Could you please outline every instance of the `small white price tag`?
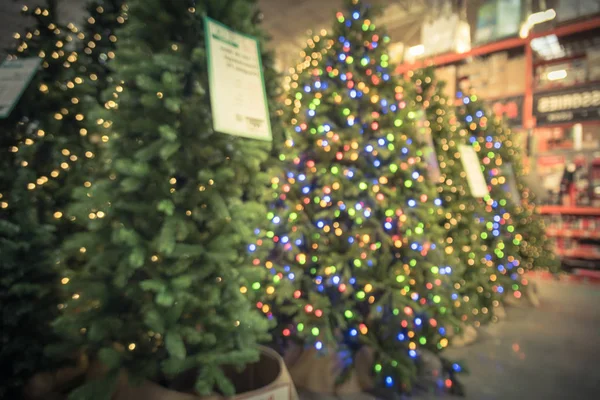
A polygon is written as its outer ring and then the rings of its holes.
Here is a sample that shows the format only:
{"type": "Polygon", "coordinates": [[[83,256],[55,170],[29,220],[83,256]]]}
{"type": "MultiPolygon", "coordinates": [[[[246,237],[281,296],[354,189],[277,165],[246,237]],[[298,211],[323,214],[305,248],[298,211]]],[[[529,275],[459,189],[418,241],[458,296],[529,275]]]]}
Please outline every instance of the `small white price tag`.
{"type": "Polygon", "coordinates": [[[469,186],[472,196],[478,198],[482,198],[488,195],[489,193],[487,184],[481,169],[480,163],[476,152],[472,147],[464,145],[459,145],[459,149],[461,156],[461,162],[466,173],[469,186]]]}

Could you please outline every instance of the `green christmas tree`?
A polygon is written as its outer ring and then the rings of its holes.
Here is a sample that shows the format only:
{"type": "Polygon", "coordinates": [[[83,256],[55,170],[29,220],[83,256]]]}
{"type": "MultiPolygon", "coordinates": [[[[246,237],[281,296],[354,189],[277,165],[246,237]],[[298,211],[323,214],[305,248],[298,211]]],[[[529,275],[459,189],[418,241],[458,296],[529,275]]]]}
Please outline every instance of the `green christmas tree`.
{"type": "Polygon", "coordinates": [[[557,272],[560,266],[551,241],[546,235],[543,219],[536,209],[535,202],[535,194],[528,188],[524,179],[526,172],[523,166],[521,150],[519,140],[513,132],[498,118],[485,116],[491,115],[477,97],[473,95],[468,98],[469,102],[463,106],[467,116],[472,115],[473,121],[480,127],[471,133],[477,137],[480,151],[484,165],[490,167],[489,182],[499,199],[505,199],[514,225],[515,238],[514,245],[518,247],[518,253],[522,262],[521,267],[525,270],[542,268],[557,272]],[[502,198],[502,191],[509,194],[502,198]]]}
{"type": "Polygon", "coordinates": [[[493,288],[495,284],[497,272],[491,259],[487,255],[488,245],[482,238],[482,233],[487,230],[482,223],[493,217],[485,209],[485,202],[472,196],[464,167],[461,162],[460,146],[469,144],[469,136],[466,130],[461,128],[454,111],[452,100],[443,95],[445,83],[435,79],[434,67],[410,72],[407,88],[414,88],[416,92],[413,96],[416,103],[424,109],[431,134],[441,174],[438,188],[445,208],[443,226],[445,230],[446,253],[457,254],[463,264],[467,266],[464,275],[459,283],[461,296],[469,301],[471,315],[465,315],[461,317],[475,319],[475,325],[488,321],[493,315],[494,307],[498,305],[501,297],[493,288]]]}
{"type": "Polygon", "coordinates": [[[2,276],[0,280],[0,305],[2,303],[0,345],[0,362],[7,368],[0,381],[0,398],[20,398],[24,386],[34,373],[56,366],[44,356],[44,346],[51,343],[55,340],[51,332],[50,323],[57,311],[58,293],[52,286],[52,282],[56,282],[50,249],[54,239],[51,227],[41,223],[35,210],[36,205],[27,192],[26,183],[21,175],[15,178],[15,172],[18,168],[15,153],[8,151],[17,147],[18,142],[15,137],[2,134],[0,138],[0,255],[0,269],[2,276]]]}
{"type": "Polygon", "coordinates": [[[2,389],[8,398],[19,398],[24,384],[34,373],[57,367],[62,357],[44,358],[43,348],[56,342],[49,324],[61,307],[59,289],[61,277],[53,270],[57,256],[55,249],[64,237],[75,227],[64,212],[74,185],[83,185],[89,166],[86,161],[93,158],[96,145],[90,143],[81,124],[85,117],[81,103],[86,94],[82,79],[79,75],[76,30],[73,25],[63,26],[56,22],[56,1],[48,0],[43,7],[23,7],[23,14],[35,22],[27,32],[14,34],[19,44],[10,54],[9,60],[39,59],[41,66],[6,119],[0,120],[2,173],[0,191],[2,198],[2,225],[0,237],[0,268],[2,272],[2,362],[13,373],[3,375],[2,389]]]}
{"type": "Polygon", "coordinates": [[[446,327],[458,323],[455,312],[462,302],[451,278],[455,271],[439,243],[443,230],[437,224],[442,210],[434,182],[429,182],[422,144],[416,130],[416,109],[411,108],[390,74],[392,70],[386,50],[390,38],[376,28],[372,20],[373,11],[356,0],[348,0],[345,12],[337,12],[334,31],[309,39],[301,62],[288,82],[291,88],[284,113],[289,129],[288,146],[281,158],[285,164],[284,173],[273,177],[272,183],[275,193],[270,213],[271,229],[262,233],[253,249],[273,248],[261,264],[272,273],[259,306],[279,322],[275,334],[284,350],[291,341],[322,351],[349,352],[348,365],[352,365],[352,355],[364,345],[374,350],[373,375],[378,383],[393,390],[408,390],[417,372],[421,350],[439,351],[447,346],[446,327]]]}
{"type": "Polygon", "coordinates": [[[484,106],[474,93],[464,97],[460,94],[462,103],[458,111],[459,119],[470,136],[470,142],[478,154],[490,194],[486,199],[486,211],[492,214],[492,219],[485,222],[487,230],[482,237],[486,240],[491,251],[487,256],[495,265],[498,272],[495,282],[494,290],[503,293],[508,293],[517,298],[521,298],[528,281],[523,275],[526,270],[531,268],[533,264],[523,257],[523,251],[528,251],[524,235],[522,222],[527,218],[519,214],[523,212],[521,194],[515,172],[521,169],[518,147],[510,131],[499,119],[492,117],[488,118],[484,106]]]}
{"type": "Polygon", "coordinates": [[[76,203],[69,209],[88,231],[70,236],[61,248],[67,264],[84,253],[87,259],[81,268],[63,270],[72,296],[54,327],[65,337],[65,348],[80,348],[102,363],[108,371],[103,378],[77,389],[70,397],[86,399],[93,393],[109,399],[120,371],[126,371],[132,383],[148,379],[168,385],[171,378],[185,371],[196,370],[194,389],[200,395],[218,390],[228,396],[236,390],[221,368],[226,365],[242,365],[258,358],[257,342],[267,337],[268,322],[246,299],[239,289],[257,269],[246,251],[255,229],[264,221],[266,211],[260,200],[265,182],[260,163],[267,159],[268,145],[263,142],[233,137],[213,130],[209,99],[203,16],[211,17],[239,32],[262,38],[262,33],[255,23],[257,13],[253,1],[239,0],[224,4],[217,0],[205,1],[132,0],[128,2],[128,22],[117,34],[113,78],[116,86],[110,89],[113,102],[90,112],[98,126],[112,133],[102,160],[106,167],[89,188],[83,187],[75,193],[76,203]]]}
{"type": "Polygon", "coordinates": [[[534,192],[527,186],[526,182],[522,179],[524,171],[517,165],[517,187],[521,194],[521,203],[516,212],[517,214],[516,229],[523,237],[520,248],[520,254],[527,270],[536,269],[548,270],[553,273],[557,273],[561,270],[560,260],[556,255],[554,243],[546,234],[546,227],[542,216],[536,206],[536,197],[534,192]]]}

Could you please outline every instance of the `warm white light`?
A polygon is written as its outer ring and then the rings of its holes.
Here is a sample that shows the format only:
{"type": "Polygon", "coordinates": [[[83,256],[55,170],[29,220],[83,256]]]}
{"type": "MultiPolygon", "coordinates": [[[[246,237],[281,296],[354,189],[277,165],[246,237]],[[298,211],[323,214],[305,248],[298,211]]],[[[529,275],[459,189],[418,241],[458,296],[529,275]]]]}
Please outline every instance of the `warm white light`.
{"type": "Polygon", "coordinates": [[[521,26],[519,33],[520,38],[524,39],[525,38],[528,36],[530,28],[529,24],[526,22],[524,22],[521,26]]]}
{"type": "Polygon", "coordinates": [[[556,13],[554,9],[549,9],[544,11],[535,13],[530,15],[527,20],[528,23],[530,27],[532,27],[537,24],[538,24],[552,20],[556,17],[556,13]]]}
{"type": "Polygon", "coordinates": [[[520,29],[519,34],[520,38],[526,38],[533,27],[535,25],[553,20],[556,16],[556,11],[553,9],[549,9],[547,10],[531,14],[523,24],[520,29]]]}
{"type": "Polygon", "coordinates": [[[567,71],[563,69],[561,70],[557,70],[548,72],[547,75],[547,79],[551,81],[561,80],[562,79],[566,78],[567,74],[567,71]]]}
{"type": "Polygon", "coordinates": [[[419,45],[413,46],[408,49],[409,55],[416,57],[424,54],[425,50],[424,47],[425,46],[421,44],[419,45]]]}

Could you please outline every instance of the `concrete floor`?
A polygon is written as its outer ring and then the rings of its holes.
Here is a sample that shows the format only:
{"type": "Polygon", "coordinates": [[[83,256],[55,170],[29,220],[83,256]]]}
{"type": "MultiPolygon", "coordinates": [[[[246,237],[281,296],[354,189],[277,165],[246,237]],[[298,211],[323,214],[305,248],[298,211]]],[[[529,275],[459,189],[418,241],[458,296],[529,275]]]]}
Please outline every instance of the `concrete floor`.
{"type": "MultiPolygon", "coordinates": [[[[541,304],[539,308],[525,307],[507,309],[507,318],[500,323],[481,329],[477,342],[465,348],[451,348],[445,353],[448,358],[464,360],[471,372],[461,378],[467,393],[464,399],[491,400],[517,399],[548,400],[560,399],[583,400],[600,398],[600,285],[563,281],[537,280],[541,304]]],[[[301,400],[376,400],[367,394],[338,397],[301,393],[301,400]]],[[[455,397],[419,393],[411,398],[415,400],[441,398],[451,399],[455,397]]]]}

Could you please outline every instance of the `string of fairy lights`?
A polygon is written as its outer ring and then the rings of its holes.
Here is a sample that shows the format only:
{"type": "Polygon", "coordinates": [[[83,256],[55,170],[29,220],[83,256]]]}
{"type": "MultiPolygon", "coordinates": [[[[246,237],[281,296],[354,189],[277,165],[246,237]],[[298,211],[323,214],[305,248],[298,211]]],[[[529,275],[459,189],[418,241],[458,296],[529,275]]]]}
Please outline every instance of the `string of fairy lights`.
{"type": "MultiPolygon", "coordinates": [[[[56,36],[55,47],[52,51],[41,49],[36,55],[42,59],[42,68],[47,69],[60,63],[63,68],[77,70],[79,72],[66,74],[68,80],[64,81],[53,80],[49,82],[43,81],[39,83],[38,89],[41,94],[46,96],[58,92],[63,96],[66,104],[52,114],[55,121],[63,121],[67,124],[74,123],[78,130],[80,137],[88,137],[88,131],[85,114],[81,110],[81,91],[77,92],[69,98],[68,91],[73,90],[84,84],[86,79],[92,82],[99,80],[98,74],[91,72],[85,77],[85,68],[81,68],[81,60],[77,50],[78,45],[73,43],[75,38],[82,42],[87,36],[72,23],[67,24],[65,32],[53,22],[49,22],[47,28],[56,36]],[[76,48],[68,52],[67,47],[76,48]]],[[[85,140],[75,141],[70,144],[83,148],[76,150],[66,147],[60,150],[60,154],[64,157],[63,161],[58,161],[58,165],[49,168],[49,172],[41,175],[32,182],[27,183],[27,188],[32,191],[42,187],[71,169],[73,163],[77,162],[82,156],[87,159],[92,159],[96,156],[95,150],[98,146],[98,142],[106,143],[110,140],[107,134],[101,135],[92,135],[85,140]]],[[[8,151],[16,154],[24,146],[33,146],[39,140],[43,140],[48,135],[54,135],[42,128],[37,128],[34,134],[24,139],[19,145],[11,146],[8,151]]],[[[9,59],[18,57],[18,53],[25,53],[29,47],[28,41],[33,40],[41,34],[38,28],[23,35],[16,33],[12,36],[20,42],[16,49],[17,54],[9,56],[9,59]]],[[[100,32],[95,32],[83,50],[87,55],[92,56],[96,48],[96,44],[104,39],[100,32]]],[[[51,17],[48,9],[37,7],[32,11],[26,6],[22,6],[22,13],[32,12],[35,16],[51,17]]],[[[116,20],[120,25],[126,22],[128,6],[123,4],[116,20]]],[[[106,61],[115,57],[114,51],[99,53],[98,57],[106,61]]],[[[91,15],[87,20],[87,30],[93,32],[96,19],[91,15]]],[[[97,120],[96,124],[106,129],[111,127],[111,121],[97,120]]],[[[57,210],[53,212],[54,219],[60,219],[64,217],[64,210],[57,210]]],[[[117,37],[110,31],[107,36],[110,43],[117,43],[117,37]]],[[[105,103],[105,108],[116,108],[116,104],[112,99],[105,103]]],[[[21,167],[26,168],[30,164],[24,156],[20,163],[21,167]]],[[[103,217],[103,212],[89,214],[91,219],[103,217]]],[[[104,13],[104,8],[100,5],[96,7],[95,12],[100,15],[104,13]]],[[[118,98],[118,92],[122,92],[122,86],[118,85],[113,96],[118,98]]],[[[82,183],[85,188],[91,187],[92,183],[88,179],[82,183]]],[[[0,207],[7,208],[9,202],[3,201],[0,207]]],[[[75,220],[72,215],[69,220],[75,220]]]]}

